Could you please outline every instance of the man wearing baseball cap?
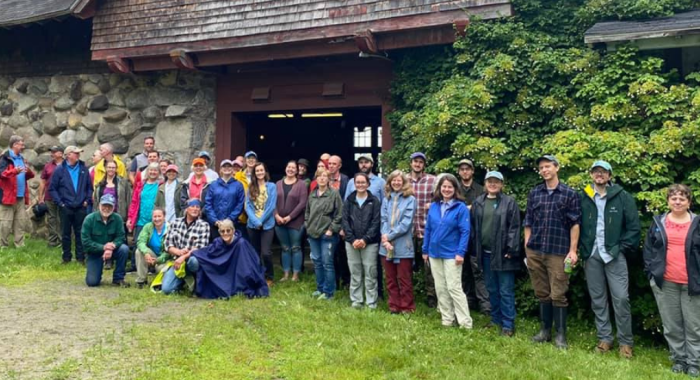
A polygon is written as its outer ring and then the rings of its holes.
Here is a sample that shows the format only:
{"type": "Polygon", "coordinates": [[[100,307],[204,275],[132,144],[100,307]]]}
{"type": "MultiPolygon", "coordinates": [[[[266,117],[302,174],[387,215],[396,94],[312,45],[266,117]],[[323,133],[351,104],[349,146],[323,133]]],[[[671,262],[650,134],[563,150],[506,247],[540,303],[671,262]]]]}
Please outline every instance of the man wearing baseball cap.
{"type": "Polygon", "coordinates": [[[633,354],[633,340],[630,305],[628,290],[629,278],[626,255],[634,252],[639,246],[641,230],[638,211],[633,197],[620,186],[611,182],[613,169],[608,162],[600,160],[593,163],[590,169],[591,183],[580,193],[582,214],[581,235],[579,242],[579,255],[584,264],[587,284],[591,300],[591,306],[595,315],[598,343],[595,350],[604,354],[612,349],[614,340],[609,310],[608,289],[611,293],[618,339],[620,357],[631,358],[633,354]]]}
{"type": "Polygon", "coordinates": [[[114,260],[115,264],[112,281],[113,286],[130,287],[129,283],[124,280],[125,274],[126,261],[130,251],[126,243],[126,237],[124,229],[124,221],[118,213],[114,213],[115,199],[113,195],[107,194],[101,197],[99,203],[99,210],[92,213],[85,218],[81,231],[82,242],[87,256],[87,263],[86,284],[90,287],[100,286],[105,261],[114,260]]]}
{"type": "Polygon", "coordinates": [[[52,177],[57,167],[63,163],[63,148],[59,146],[52,146],[50,149],[51,161],[46,164],[43,169],[40,176],[41,180],[39,190],[39,202],[46,204],[48,210],[47,225],[49,231],[48,242],[48,247],[58,247],[61,243],[61,231],[59,214],[58,210],[58,206],[52,199],[48,189],[52,177]]]}
{"type": "Polygon", "coordinates": [[[58,206],[62,229],[62,247],[63,253],[62,258],[64,264],[69,263],[71,259],[72,233],[75,239],[75,254],[77,261],[84,264],[85,259],[81,237],[81,227],[86,216],[88,206],[92,204],[93,187],[88,170],[84,162],[80,160],[80,154],[84,151],[76,146],[67,146],[64,151],[64,161],[55,170],[49,186],[49,192],[51,197],[58,206]]]}
{"type": "MultiPolygon", "coordinates": [[[[373,166],[374,162],[371,154],[364,154],[358,158],[358,171],[368,175],[370,179],[370,183],[368,190],[371,194],[375,196],[382,202],[384,197],[384,190],[386,183],[386,181],[380,177],[376,176],[373,172],[373,166]]],[[[346,188],[344,201],[346,200],[351,193],[356,190],[354,182],[354,178],[350,179],[346,188]]]]}
{"type": "Polygon", "coordinates": [[[560,182],[558,176],[559,162],[554,155],[543,155],[536,160],[540,175],[544,182],[536,186],[528,195],[526,215],[524,221],[524,229],[527,264],[535,294],[540,303],[541,331],[531,339],[538,343],[551,341],[551,329],[553,320],[556,327],[555,346],[563,350],[568,347],[566,339],[566,323],[568,302],[566,297],[569,275],[564,272],[565,260],[569,260],[570,265],[575,266],[578,260],[577,252],[581,218],[580,196],[570,187],[560,182]]]}
{"type": "Polygon", "coordinates": [[[416,201],[416,208],[413,222],[414,228],[414,246],[415,252],[414,271],[418,271],[424,267],[424,276],[427,306],[434,308],[437,306],[437,297],[435,291],[434,280],[429,265],[424,265],[423,254],[422,250],[426,218],[426,212],[430,206],[436,181],[436,177],[425,173],[425,168],[427,161],[426,155],[421,152],[416,152],[410,155],[410,162],[411,170],[410,179],[416,201]]]}

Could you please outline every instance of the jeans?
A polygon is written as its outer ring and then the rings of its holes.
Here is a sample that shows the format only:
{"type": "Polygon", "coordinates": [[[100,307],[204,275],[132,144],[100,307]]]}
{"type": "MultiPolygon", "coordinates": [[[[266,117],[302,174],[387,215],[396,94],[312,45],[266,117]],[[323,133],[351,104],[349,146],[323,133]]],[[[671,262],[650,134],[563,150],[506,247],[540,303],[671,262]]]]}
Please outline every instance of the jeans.
{"type": "Polygon", "coordinates": [[[491,322],[500,326],[505,330],[514,331],[514,326],[516,314],[515,305],[515,294],[514,290],[515,282],[515,271],[492,271],[490,267],[491,259],[491,255],[485,254],[482,257],[483,276],[489,293],[491,322]]]}
{"type": "MultiPolygon", "coordinates": [[[[87,270],[86,275],[86,284],[90,287],[99,286],[101,281],[104,262],[102,254],[87,254],[86,266],[87,270]]],[[[112,259],[115,263],[113,274],[112,282],[116,283],[123,280],[125,276],[125,271],[126,261],[130,250],[126,244],[122,244],[118,249],[113,252],[112,259]]]]}
{"type": "Polygon", "coordinates": [[[271,247],[274,236],[274,229],[265,230],[253,229],[248,229],[248,233],[250,240],[250,242],[260,256],[260,261],[265,272],[265,276],[266,280],[272,280],[274,277],[274,272],[272,260],[272,254],[271,247]]]}
{"type": "Polygon", "coordinates": [[[280,242],[282,251],[281,255],[283,271],[286,273],[291,271],[292,269],[294,273],[299,273],[302,265],[303,255],[301,248],[301,239],[303,232],[303,227],[299,229],[295,229],[283,226],[276,226],[275,231],[280,242]]]}
{"type": "MultiPolygon", "coordinates": [[[[162,284],[161,289],[162,293],[167,295],[172,293],[180,289],[184,282],[184,278],[178,278],[175,273],[175,267],[170,267],[165,273],[162,280],[162,284]]],[[[187,259],[186,265],[186,269],[187,275],[193,275],[198,271],[199,267],[199,263],[195,257],[192,256],[187,259]]]]}
{"type": "Polygon", "coordinates": [[[62,230],[62,258],[64,262],[70,262],[72,257],[71,252],[71,234],[75,237],[76,258],[79,262],[85,260],[81,238],[81,230],[83,222],[86,216],[86,208],[82,207],[73,208],[69,207],[60,207],[60,214],[62,230]]]}
{"type": "Polygon", "coordinates": [[[324,293],[329,297],[333,297],[336,286],[334,260],[335,247],[338,241],[338,236],[334,234],[330,237],[324,234],[319,238],[308,237],[308,241],[311,249],[311,258],[313,262],[316,276],[317,291],[324,293]]]}

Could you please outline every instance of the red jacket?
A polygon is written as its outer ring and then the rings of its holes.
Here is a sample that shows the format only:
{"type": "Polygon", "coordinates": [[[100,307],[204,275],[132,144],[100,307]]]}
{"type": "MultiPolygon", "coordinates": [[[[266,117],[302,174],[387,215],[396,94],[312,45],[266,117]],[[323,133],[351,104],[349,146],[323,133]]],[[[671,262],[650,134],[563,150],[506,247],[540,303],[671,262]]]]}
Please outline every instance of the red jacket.
{"type": "MultiPolygon", "coordinates": [[[[1,203],[4,205],[14,205],[17,201],[17,172],[13,161],[8,151],[1,156],[0,157],[0,193],[1,203]]],[[[27,170],[25,174],[25,194],[24,199],[27,206],[29,203],[29,189],[28,180],[34,178],[34,174],[25,161],[25,166],[27,170]]]]}

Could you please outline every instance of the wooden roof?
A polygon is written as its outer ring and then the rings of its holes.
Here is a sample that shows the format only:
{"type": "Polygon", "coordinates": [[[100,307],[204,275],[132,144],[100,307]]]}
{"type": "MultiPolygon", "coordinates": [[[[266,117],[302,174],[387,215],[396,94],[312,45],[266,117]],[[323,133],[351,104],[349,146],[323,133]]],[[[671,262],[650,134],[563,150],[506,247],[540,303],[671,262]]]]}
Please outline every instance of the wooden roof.
{"type": "Polygon", "coordinates": [[[596,24],[585,32],[584,39],[586,43],[602,43],[671,37],[700,33],[700,10],[693,10],[693,11],[677,14],[673,16],[640,21],[624,21],[602,22],[596,24]]]}
{"type": "MultiPolygon", "coordinates": [[[[90,8],[91,0],[0,0],[0,27],[7,27],[25,24],[72,15],[84,18],[82,12],[90,8]]],[[[87,17],[92,16],[88,14],[87,17]]]]}
{"type": "Polygon", "coordinates": [[[100,2],[93,21],[92,51],[94,59],[103,59],[118,52],[120,56],[130,57],[166,54],[172,49],[178,47],[193,51],[206,51],[255,47],[317,39],[326,39],[350,37],[362,30],[380,33],[403,29],[429,27],[437,25],[450,25],[458,18],[467,19],[470,13],[485,18],[492,18],[512,15],[510,0],[108,0],[100,2]]]}

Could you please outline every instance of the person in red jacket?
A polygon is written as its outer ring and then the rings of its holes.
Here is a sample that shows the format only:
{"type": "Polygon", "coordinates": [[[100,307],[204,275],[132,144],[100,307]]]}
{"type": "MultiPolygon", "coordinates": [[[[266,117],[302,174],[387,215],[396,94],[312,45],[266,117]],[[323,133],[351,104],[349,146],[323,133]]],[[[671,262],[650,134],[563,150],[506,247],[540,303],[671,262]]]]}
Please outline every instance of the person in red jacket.
{"type": "Polygon", "coordinates": [[[9,141],[9,149],[0,158],[0,248],[9,247],[8,238],[11,232],[14,236],[14,244],[16,248],[24,247],[24,227],[27,222],[26,206],[29,202],[29,189],[27,181],[34,177],[34,173],[27,165],[22,154],[25,147],[23,137],[14,134],[9,141]]]}

